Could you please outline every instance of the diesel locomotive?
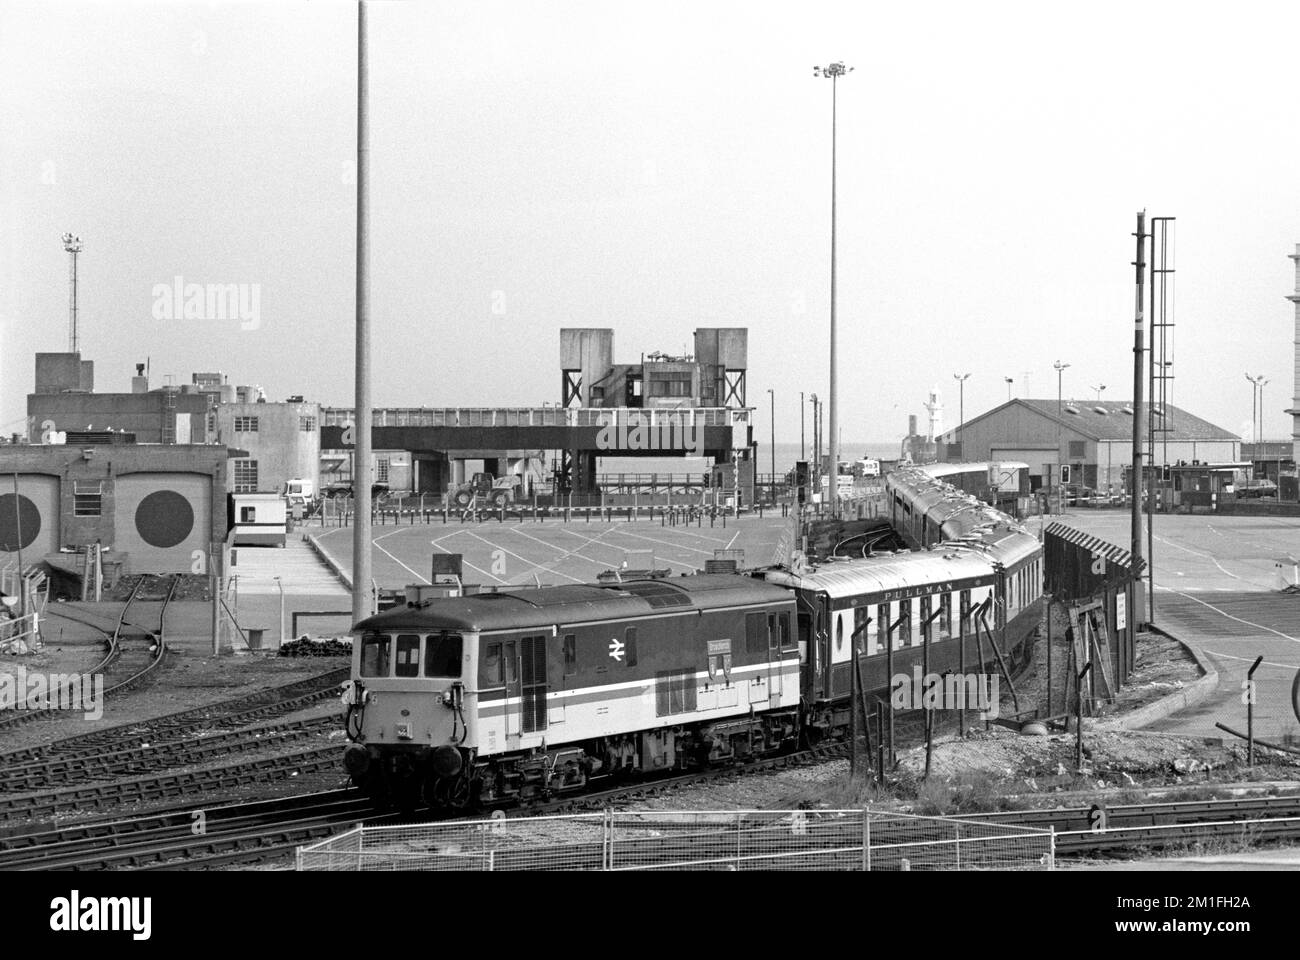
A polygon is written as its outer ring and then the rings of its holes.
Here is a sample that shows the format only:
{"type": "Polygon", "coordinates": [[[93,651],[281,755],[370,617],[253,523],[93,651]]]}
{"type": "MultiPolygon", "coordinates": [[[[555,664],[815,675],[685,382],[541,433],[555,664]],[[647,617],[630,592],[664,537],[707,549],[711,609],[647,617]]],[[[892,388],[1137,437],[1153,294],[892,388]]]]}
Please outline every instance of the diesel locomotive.
{"type": "Polygon", "coordinates": [[[919,468],[902,468],[886,480],[890,522],[915,549],[853,559],[796,562],[748,574],[706,574],[512,590],[422,601],[369,617],[354,627],[352,678],[345,692],[346,767],[355,784],[387,802],[443,808],[539,799],[582,790],[603,779],[699,766],[760,755],[838,733],[848,726],[853,644],[858,643],[860,680],[871,695],[888,696],[892,678],[924,663],[932,674],[1012,668],[1023,660],[1041,615],[1042,550],[1038,540],[1013,520],[919,468]]]}

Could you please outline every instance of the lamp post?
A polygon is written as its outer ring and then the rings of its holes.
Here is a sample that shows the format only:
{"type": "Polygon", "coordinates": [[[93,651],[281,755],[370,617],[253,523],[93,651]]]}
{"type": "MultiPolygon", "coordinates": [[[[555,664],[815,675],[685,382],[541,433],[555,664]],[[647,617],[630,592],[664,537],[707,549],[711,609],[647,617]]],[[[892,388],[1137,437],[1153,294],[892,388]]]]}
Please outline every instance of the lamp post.
{"type": "Polygon", "coordinates": [[[966,452],[964,448],[963,432],[964,420],[964,382],[971,375],[969,372],[964,374],[954,374],[954,378],[959,382],[959,413],[958,440],[962,461],[966,460],[966,452]]]}
{"type": "Polygon", "coordinates": [[[837,338],[836,319],[837,297],[836,274],[837,269],[836,250],[836,148],[837,79],[855,69],[837,61],[827,66],[813,68],[813,76],[832,79],[832,157],[831,180],[831,268],[830,329],[829,431],[828,448],[831,470],[831,493],[833,514],[838,516],[838,499],[836,485],[836,476],[838,472],[837,353],[837,338]]]}
{"type": "Polygon", "coordinates": [[[1253,377],[1247,373],[1245,378],[1252,383],[1252,445],[1257,448],[1259,440],[1259,430],[1257,424],[1259,416],[1258,412],[1262,390],[1262,385],[1265,381],[1263,374],[1253,377]]]}
{"type": "Polygon", "coordinates": [[[1106,384],[1100,384],[1091,388],[1097,392],[1097,399],[1100,403],[1102,393],[1106,388],[1106,384]]]}
{"type": "Polygon", "coordinates": [[[769,387],[770,407],[771,431],[770,437],[772,485],[773,498],[775,501],[776,477],[775,467],[774,424],[774,390],[769,387]]]}
{"type": "Polygon", "coordinates": [[[1056,483],[1059,493],[1061,485],[1061,479],[1060,460],[1061,430],[1059,418],[1062,413],[1062,378],[1063,370],[1069,367],[1070,363],[1063,363],[1057,359],[1053,365],[1058,374],[1058,426],[1057,430],[1058,438],[1058,465],[1056,483]]]}
{"type": "Polygon", "coordinates": [[[1008,401],[1012,400],[1012,386],[1015,380],[1011,377],[1004,377],[1004,380],[1007,385],[1007,393],[1008,401]]]}
{"type": "Polygon", "coordinates": [[[805,437],[805,395],[802,390],[800,393],[800,412],[801,418],[800,441],[801,445],[800,460],[806,460],[805,437]]]}

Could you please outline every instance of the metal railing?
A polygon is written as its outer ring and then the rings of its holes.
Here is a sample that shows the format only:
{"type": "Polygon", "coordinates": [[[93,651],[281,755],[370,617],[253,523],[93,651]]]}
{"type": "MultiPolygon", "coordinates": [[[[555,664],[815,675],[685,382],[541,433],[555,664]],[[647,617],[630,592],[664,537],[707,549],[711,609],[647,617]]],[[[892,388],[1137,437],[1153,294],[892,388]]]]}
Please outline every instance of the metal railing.
{"type": "Polygon", "coordinates": [[[907,870],[1054,869],[1055,843],[1053,831],[1015,825],[854,809],[817,811],[606,811],[600,814],[445,822],[410,826],[362,826],[297,850],[298,870],[397,871],[599,870],[743,871],[752,870],[907,870]]]}
{"type": "MultiPolygon", "coordinates": [[[[583,427],[625,423],[653,427],[663,424],[677,424],[683,426],[731,426],[750,423],[753,408],[700,407],[664,408],[564,408],[560,407],[446,408],[417,407],[413,408],[377,408],[373,410],[372,426],[487,427],[583,427]]],[[[340,426],[353,422],[353,408],[321,408],[322,425],[340,426]]]]}

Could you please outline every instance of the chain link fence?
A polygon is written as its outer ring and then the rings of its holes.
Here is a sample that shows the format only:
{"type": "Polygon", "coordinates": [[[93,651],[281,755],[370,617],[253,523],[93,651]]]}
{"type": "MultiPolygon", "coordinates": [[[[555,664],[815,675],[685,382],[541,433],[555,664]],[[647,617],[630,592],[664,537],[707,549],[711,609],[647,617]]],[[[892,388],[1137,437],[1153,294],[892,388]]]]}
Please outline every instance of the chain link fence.
{"type": "Polygon", "coordinates": [[[1055,868],[1055,843],[1052,831],[1014,825],[861,810],[795,811],[606,812],[599,814],[449,822],[406,826],[360,826],[297,851],[297,870],[397,871],[600,870],[738,871],[761,870],[1039,870],[1055,868]]]}

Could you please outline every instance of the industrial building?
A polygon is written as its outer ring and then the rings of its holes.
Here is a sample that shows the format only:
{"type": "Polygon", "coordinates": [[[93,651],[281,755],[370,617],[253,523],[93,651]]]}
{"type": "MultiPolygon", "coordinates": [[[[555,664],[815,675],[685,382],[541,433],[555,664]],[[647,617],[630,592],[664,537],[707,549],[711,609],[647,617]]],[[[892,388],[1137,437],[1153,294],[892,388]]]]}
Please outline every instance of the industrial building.
{"type": "Polygon", "coordinates": [[[226,447],[188,444],[152,445],[119,444],[87,446],[56,444],[0,444],[0,473],[7,479],[0,497],[0,568],[16,567],[20,551],[24,570],[43,561],[53,569],[79,573],[78,550],[98,544],[109,581],[128,573],[205,573],[214,552],[222,550],[227,532],[226,447]]]}
{"type": "MultiPolygon", "coordinates": [[[[1131,403],[1120,401],[1066,401],[1017,398],[1009,401],[944,433],[942,459],[971,461],[990,460],[1021,461],[1027,463],[1031,491],[1063,482],[1061,467],[1069,466],[1069,483],[1105,493],[1118,494],[1125,489],[1127,472],[1131,469],[1134,413],[1131,403]]],[[[1155,467],[1212,464],[1238,469],[1247,466],[1241,462],[1241,438],[1170,404],[1155,408],[1154,453],[1152,460],[1155,467]]],[[[1143,422],[1143,438],[1148,433],[1143,422]]]]}
{"type": "MultiPolygon", "coordinates": [[[[705,456],[722,466],[714,475],[725,487],[739,480],[745,501],[752,497],[753,475],[752,410],[746,406],[747,332],[745,328],[698,328],[694,334],[694,355],[643,354],[636,363],[615,363],[612,328],[567,328],[560,330],[560,403],[532,408],[375,408],[372,436],[375,452],[370,480],[378,483],[387,460],[390,488],[439,494],[470,479],[469,463],[482,460],[485,471],[498,477],[514,475],[525,495],[543,479],[541,472],[545,451],[560,451],[559,465],[553,478],[556,492],[597,493],[597,461],[602,457],[705,456]],[[409,454],[411,488],[394,485],[405,465],[398,455],[409,454]]],[[[350,475],[351,446],[343,442],[344,430],[354,417],[351,408],[321,408],[323,477],[350,475]]]]}
{"type": "Polygon", "coordinates": [[[233,492],[283,492],[286,480],[299,479],[312,481],[312,490],[319,491],[321,459],[319,442],[320,432],[320,405],[295,396],[286,402],[222,402],[214,408],[215,440],[239,452],[231,460],[230,486],[233,492]]]}

